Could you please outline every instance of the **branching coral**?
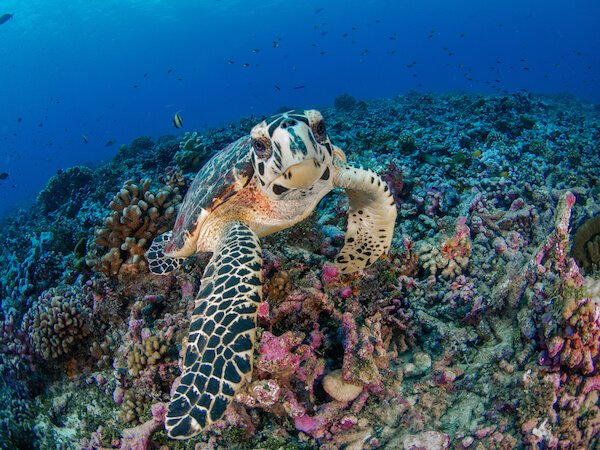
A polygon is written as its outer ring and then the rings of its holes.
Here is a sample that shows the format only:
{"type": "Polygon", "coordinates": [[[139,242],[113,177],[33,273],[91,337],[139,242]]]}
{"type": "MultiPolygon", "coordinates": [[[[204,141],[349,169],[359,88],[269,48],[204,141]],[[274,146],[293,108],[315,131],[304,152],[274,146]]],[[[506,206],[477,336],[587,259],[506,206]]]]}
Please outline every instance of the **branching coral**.
{"type": "Polygon", "coordinates": [[[46,360],[55,359],[69,352],[76,343],[86,337],[90,331],[90,325],[89,320],[90,316],[89,299],[74,287],[64,289],[49,289],[40,296],[37,303],[28,311],[23,320],[23,329],[27,334],[34,351],[46,360]]]}
{"type": "Polygon", "coordinates": [[[142,393],[131,390],[127,390],[124,395],[119,416],[123,423],[135,425],[141,423],[143,417],[146,412],[146,407],[148,400],[142,393]]]}
{"type": "Polygon", "coordinates": [[[101,272],[111,277],[122,277],[145,272],[147,268],[147,262],[144,255],[154,238],[170,229],[173,225],[182,197],[177,186],[165,185],[157,191],[151,190],[151,183],[150,179],[144,179],[140,183],[136,183],[132,180],[127,181],[123,187],[110,203],[111,213],[104,220],[104,226],[96,227],[94,243],[86,259],[87,264],[97,272],[101,272]]]}
{"type": "Polygon", "coordinates": [[[155,334],[146,338],[140,343],[135,343],[129,352],[127,361],[130,375],[137,376],[139,372],[147,367],[156,365],[169,351],[169,347],[165,340],[155,334]]]}

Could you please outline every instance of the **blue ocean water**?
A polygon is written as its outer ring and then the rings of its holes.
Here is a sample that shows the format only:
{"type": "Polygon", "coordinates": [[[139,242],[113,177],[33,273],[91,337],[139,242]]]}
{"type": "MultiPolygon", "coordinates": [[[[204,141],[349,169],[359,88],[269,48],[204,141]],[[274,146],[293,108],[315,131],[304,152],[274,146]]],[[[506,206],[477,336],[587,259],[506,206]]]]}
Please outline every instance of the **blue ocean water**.
{"type": "Polygon", "coordinates": [[[439,92],[445,91],[570,93],[591,102],[600,102],[600,3],[591,0],[557,1],[386,1],[352,0],[287,2],[280,1],[198,0],[142,1],[11,0],[0,3],[0,14],[14,15],[0,25],[0,172],[9,175],[0,182],[0,215],[32,201],[49,178],[59,170],[77,164],[94,164],[111,158],[121,145],[140,135],[157,136],[182,132],[173,128],[172,117],[179,110],[186,130],[199,130],[244,116],[270,114],[282,106],[316,107],[331,103],[338,94],[349,93],[360,99],[390,96],[413,90],[439,92]]]}

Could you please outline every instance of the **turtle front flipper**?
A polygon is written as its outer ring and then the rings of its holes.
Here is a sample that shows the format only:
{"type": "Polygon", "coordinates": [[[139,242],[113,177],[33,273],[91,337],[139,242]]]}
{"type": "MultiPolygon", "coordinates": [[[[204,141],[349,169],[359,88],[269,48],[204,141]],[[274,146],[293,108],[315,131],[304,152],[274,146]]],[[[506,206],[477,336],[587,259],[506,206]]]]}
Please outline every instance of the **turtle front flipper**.
{"type": "Polygon", "coordinates": [[[334,186],[345,190],[349,200],[348,222],[344,246],[337,257],[336,262],[341,271],[345,273],[351,273],[364,268],[375,262],[380,256],[388,251],[391,244],[397,212],[395,204],[388,185],[373,171],[353,167],[339,161],[334,172],[334,186]]]}
{"type": "Polygon", "coordinates": [[[262,296],[262,260],[260,244],[257,237],[247,225],[237,222],[225,229],[219,244],[205,270],[191,320],[188,339],[184,350],[181,382],[174,392],[169,406],[165,424],[171,438],[186,439],[195,435],[223,416],[226,408],[243,382],[250,382],[257,311],[262,296]]]}
{"type": "Polygon", "coordinates": [[[165,275],[179,268],[185,258],[174,258],[165,256],[163,250],[164,248],[170,240],[172,235],[172,231],[169,231],[158,236],[154,239],[148,251],[145,253],[148,260],[149,270],[151,273],[159,275],[165,275]]]}

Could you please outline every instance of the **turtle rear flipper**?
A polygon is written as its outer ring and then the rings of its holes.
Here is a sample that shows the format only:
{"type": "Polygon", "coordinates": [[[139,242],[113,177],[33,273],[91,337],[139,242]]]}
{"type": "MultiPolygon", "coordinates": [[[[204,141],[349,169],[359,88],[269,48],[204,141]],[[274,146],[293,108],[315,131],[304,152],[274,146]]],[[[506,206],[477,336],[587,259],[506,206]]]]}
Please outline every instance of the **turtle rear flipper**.
{"type": "Polygon", "coordinates": [[[391,244],[397,211],[394,201],[387,184],[373,171],[360,168],[355,168],[339,161],[334,178],[334,186],[345,190],[349,200],[348,222],[344,246],[335,261],[343,273],[351,273],[364,268],[375,262],[380,256],[388,251],[391,244]]]}
{"type": "Polygon", "coordinates": [[[217,248],[205,269],[200,290],[196,299],[183,359],[182,380],[173,395],[168,410],[165,425],[171,438],[182,439],[190,438],[221,418],[240,386],[251,379],[252,362],[257,310],[262,295],[262,261],[260,244],[257,237],[247,225],[237,221],[225,230],[217,248]]]}
{"type": "Polygon", "coordinates": [[[148,260],[149,270],[152,273],[160,275],[165,275],[179,268],[185,258],[174,258],[165,256],[163,250],[165,246],[170,240],[173,231],[169,231],[158,236],[154,239],[149,249],[146,253],[146,256],[148,260]]]}

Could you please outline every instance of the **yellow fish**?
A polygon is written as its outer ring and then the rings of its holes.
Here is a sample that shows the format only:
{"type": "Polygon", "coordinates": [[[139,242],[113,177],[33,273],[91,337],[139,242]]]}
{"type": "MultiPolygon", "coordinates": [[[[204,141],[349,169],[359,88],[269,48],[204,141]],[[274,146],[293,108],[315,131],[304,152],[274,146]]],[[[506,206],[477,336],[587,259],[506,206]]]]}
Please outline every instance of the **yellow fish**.
{"type": "Polygon", "coordinates": [[[177,112],[174,117],[173,120],[173,125],[177,128],[182,128],[183,126],[183,122],[179,112],[177,112]]]}

